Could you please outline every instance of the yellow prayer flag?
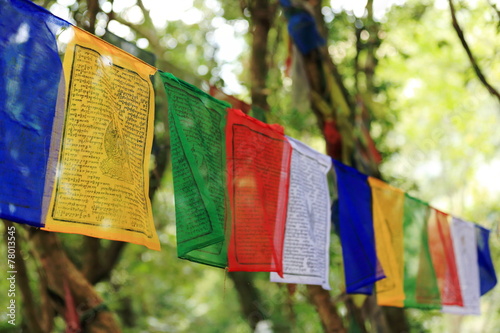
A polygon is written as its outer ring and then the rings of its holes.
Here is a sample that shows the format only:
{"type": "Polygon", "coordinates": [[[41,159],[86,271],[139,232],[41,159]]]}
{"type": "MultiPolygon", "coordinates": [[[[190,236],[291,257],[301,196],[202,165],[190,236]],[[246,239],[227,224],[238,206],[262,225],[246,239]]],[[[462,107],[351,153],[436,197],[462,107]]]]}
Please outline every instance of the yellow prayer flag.
{"type": "Polygon", "coordinates": [[[73,38],[67,46],[63,64],[66,90],[66,106],[58,155],[57,173],[51,197],[44,230],[80,234],[95,237],[128,242],[144,245],[151,249],[160,250],[160,245],[154,226],[150,201],[148,196],[149,186],[148,168],[153,136],[154,92],[150,76],[155,74],[156,69],[118,48],[78,28],[73,26],[73,38]]]}
{"type": "Polygon", "coordinates": [[[387,277],[376,282],[376,289],[377,301],[379,305],[390,306],[403,307],[405,298],[403,280],[404,269],[403,254],[403,220],[404,192],[391,186],[384,182],[375,178],[369,177],[368,179],[372,192],[373,219],[376,245],[377,256],[387,277]]]}

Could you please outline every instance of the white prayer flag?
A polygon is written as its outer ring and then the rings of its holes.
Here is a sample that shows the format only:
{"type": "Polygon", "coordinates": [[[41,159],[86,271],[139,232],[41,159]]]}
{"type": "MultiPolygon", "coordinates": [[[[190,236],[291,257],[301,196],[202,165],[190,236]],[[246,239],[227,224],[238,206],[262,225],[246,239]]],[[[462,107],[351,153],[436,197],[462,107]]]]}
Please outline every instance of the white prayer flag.
{"type": "Polygon", "coordinates": [[[480,295],[479,272],[477,256],[477,243],[475,230],[473,224],[454,217],[453,216],[451,226],[451,233],[458,271],[463,302],[463,306],[443,306],[442,312],[462,315],[473,314],[480,315],[480,295]]]}
{"type": "Polygon", "coordinates": [[[297,140],[287,137],[293,149],[291,161],[288,208],[285,232],[284,251],[283,257],[284,277],[280,277],[275,273],[271,273],[271,282],[320,285],[325,289],[330,290],[328,274],[329,270],[329,253],[331,224],[330,217],[330,196],[327,179],[327,174],[332,165],[331,158],[316,151],[297,140]]]}

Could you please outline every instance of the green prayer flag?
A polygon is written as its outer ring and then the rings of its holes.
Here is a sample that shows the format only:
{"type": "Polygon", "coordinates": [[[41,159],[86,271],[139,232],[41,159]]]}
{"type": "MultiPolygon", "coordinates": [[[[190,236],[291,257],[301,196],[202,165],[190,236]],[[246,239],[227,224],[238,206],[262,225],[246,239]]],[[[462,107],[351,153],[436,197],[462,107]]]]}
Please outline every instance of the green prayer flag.
{"type": "Polygon", "coordinates": [[[227,248],[225,242],[225,225],[228,199],[226,185],[226,156],[225,139],[226,109],[229,105],[212,97],[199,89],[177,78],[172,74],[159,71],[162,80],[168,97],[169,121],[175,202],[177,235],[177,246],[179,258],[223,268],[227,266],[227,248]]]}
{"type": "Polygon", "coordinates": [[[407,307],[425,309],[441,309],[441,304],[440,293],[434,268],[432,262],[428,242],[427,226],[429,215],[429,206],[425,203],[406,194],[405,193],[403,225],[404,253],[404,287],[405,297],[404,306],[407,307]]]}

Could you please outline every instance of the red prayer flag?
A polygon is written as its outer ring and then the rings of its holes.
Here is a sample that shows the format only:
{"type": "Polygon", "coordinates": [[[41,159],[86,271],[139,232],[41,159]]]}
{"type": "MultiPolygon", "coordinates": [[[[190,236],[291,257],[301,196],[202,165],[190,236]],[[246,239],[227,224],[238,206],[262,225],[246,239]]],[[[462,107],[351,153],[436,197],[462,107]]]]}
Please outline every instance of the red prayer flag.
{"type": "Polygon", "coordinates": [[[455,256],[448,219],[448,215],[433,208],[432,209],[428,225],[428,235],[429,247],[433,264],[435,270],[442,301],[442,305],[452,305],[463,306],[463,302],[461,292],[455,256]]]}
{"type": "Polygon", "coordinates": [[[66,279],[64,279],[63,284],[64,291],[65,307],[65,311],[64,318],[66,322],[66,328],[65,333],[74,333],[81,332],[81,327],[77,310],[75,304],[74,299],[72,294],[68,283],[66,279]]]}
{"type": "Polygon", "coordinates": [[[336,122],[332,119],[333,120],[325,120],[324,127],[323,131],[326,142],[327,154],[337,160],[341,160],[342,154],[342,138],[337,126],[336,122]]]}
{"type": "Polygon", "coordinates": [[[242,111],[234,109],[228,109],[226,132],[227,166],[228,174],[228,190],[232,214],[231,223],[231,234],[228,252],[229,271],[255,271],[276,272],[283,277],[283,248],[288,196],[291,147],[284,135],[284,129],[278,125],[268,125],[246,115],[242,111]]]}

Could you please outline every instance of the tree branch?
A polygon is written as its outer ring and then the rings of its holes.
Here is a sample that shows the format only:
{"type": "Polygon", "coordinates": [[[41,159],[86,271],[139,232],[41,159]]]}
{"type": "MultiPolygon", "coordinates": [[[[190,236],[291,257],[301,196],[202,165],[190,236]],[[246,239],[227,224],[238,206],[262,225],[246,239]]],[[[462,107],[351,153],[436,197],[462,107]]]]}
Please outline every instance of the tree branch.
{"type": "MultiPolygon", "coordinates": [[[[361,333],[367,333],[364,316],[363,315],[361,309],[357,307],[353,299],[353,295],[346,294],[345,298],[344,299],[344,303],[350,316],[352,321],[357,324],[357,330],[361,333]]],[[[379,331],[374,330],[378,333],[379,331]]]]}
{"type": "Polygon", "coordinates": [[[133,29],[147,39],[155,52],[156,53],[162,53],[159,51],[164,50],[159,43],[159,38],[154,25],[151,18],[150,11],[146,9],[142,0],[137,0],[137,6],[140,8],[144,18],[144,22],[138,25],[133,24],[125,20],[112,12],[109,14],[113,13],[113,17],[112,18],[120,23],[128,26],[133,29]]]}
{"type": "Polygon", "coordinates": [[[84,265],[82,269],[82,273],[91,284],[94,285],[99,282],[109,278],[112,271],[118,262],[121,254],[127,243],[118,241],[110,241],[109,247],[103,248],[102,245],[102,240],[97,238],[89,237],[85,237],[85,244],[86,254],[84,260],[84,265]]]}
{"type": "Polygon", "coordinates": [[[386,332],[390,333],[409,332],[410,330],[409,326],[408,321],[405,315],[405,308],[391,307],[384,306],[381,307],[387,322],[390,323],[390,329],[386,332]]]}
{"type": "Polygon", "coordinates": [[[374,91],[374,84],[373,80],[376,66],[378,62],[376,55],[376,51],[380,43],[378,35],[379,31],[379,24],[373,20],[373,0],[368,0],[366,5],[367,15],[367,20],[366,28],[369,33],[369,37],[367,43],[367,55],[365,63],[366,86],[366,90],[373,94],[374,91]]]}
{"type": "Polygon", "coordinates": [[[156,33],[151,29],[146,27],[146,26],[134,24],[124,19],[118,15],[112,15],[112,19],[120,23],[129,27],[141,36],[148,40],[151,48],[155,54],[158,54],[159,58],[163,54],[164,48],[160,44],[159,39],[156,33]]]}
{"type": "Polygon", "coordinates": [[[144,5],[143,0],[137,0],[137,4],[141,10],[144,17],[144,18],[146,25],[150,27],[154,27],[154,25],[151,18],[150,11],[146,9],[144,5]]]}
{"type": "Polygon", "coordinates": [[[87,0],[87,5],[89,20],[89,25],[86,30],[93,34],[95,34],[95,27],[96,23],[97,15],[100,9],[98,0],[87,0]]]}
{"type": "Polygon", "coordinates": [[[42,312],[41,317],[41,321],[47,323],[46,332],[51,332],[53,327],[54,317],[56,316],[56,312],[51,305],[51,301],[50,297],[48,293],[48,285],[47,278],[45,273],[40,265],[41,261],[40,262],[39,256],[36,250],[32,249],[31,254],[36,258],[36,262],[38,275],[40,279],[39,284],[40,284],[41,302],[41,310],[42,312]]]}
{"type": "Polygon", "coordinates": [[[95,284],[97,282],[94,282],[96,274],[100,271],[101,267],[101,263],[100,261],[101,257],[100,253],[101,245],[101,240],[97,238],[86,236],[84,236],[84,244],[83,248],[85,252],[84,254],[82,272],[85,277],[91,284],[95,284]]]}
{"type": "MultiPolygon", "coordinates": [[[[48,288],[53,295],[53,299],[64,300],[64,292],[63,287],[65,279],[66,280],[74,297],[77,308],[83,313],[87,313],[88,315],[84,323],[88,333],[117,333],[121,331],[112,313],[103,309],[103,300],[96,292],[91,284],[86,280],[84,276],[74,265],[67,256],[56,234],[38,230],[32,234],[32,241],[39,252],[41,262],[47,277],[48,288]]],[[[61,311],[61,307],[58,307],[58,312],[62,315],[61,311]]]]}
{"type": "Polygon", "coordinates": [[[497,27],[500,29],[500,10],[495,3],[494,3],[490,0],[488,0],[489,5],[490,5],[497,15],[499,20],[497,27]]]}
{"type": "Polygon", "coordinates": [[[336,307],[331,300],[329,291],[325,290],[320,286],[314,285],[308,285],[307,288],[310,301],[315,306],[321,321],[325,333],[345,333],[346,331],[343,325],[342,319],[339,315],[336,307]]]}
{"type": "Polygon", "coordinates": [[[361,89],[359,76],[361,71],[360,60],[359,60],[361,52],[363,48],[363,44],[361,41],[361,33],[363,29],[363,27],[359,28],[355,26],[356,46],[356,53],[354,59],[354,68],[355,72],[354,76],[355,82],[356,91],[360,91],[361,89]]]}
{"type": "Polygon", "coordinates": [[[250,66],[250,73],[252,104],[266,110],[270,109],[267,99],[268,92],[266,82],[269,70],[268,57],[268,37],[277,8],[277,3],[270,4],[270,0],[255,0],[249,7],[252,25],[251,32],[253,37],[252,40],[250,66]]]}
{"type": "Polygon", "coordinates": [[[465,39],[464,34],[460,26],[456,17],[455,6],[454,8],[453,0],[449,0],[450,9],[452,20],[452,24],[460,40],[462,45],[465,50],[473,68],[478,78],[488,91],[491,94],[497,98],[500,103],[500,93],[489,83],[484,75],[481,70],[474,56],[473,55],[471,50],[465,39]]]}

